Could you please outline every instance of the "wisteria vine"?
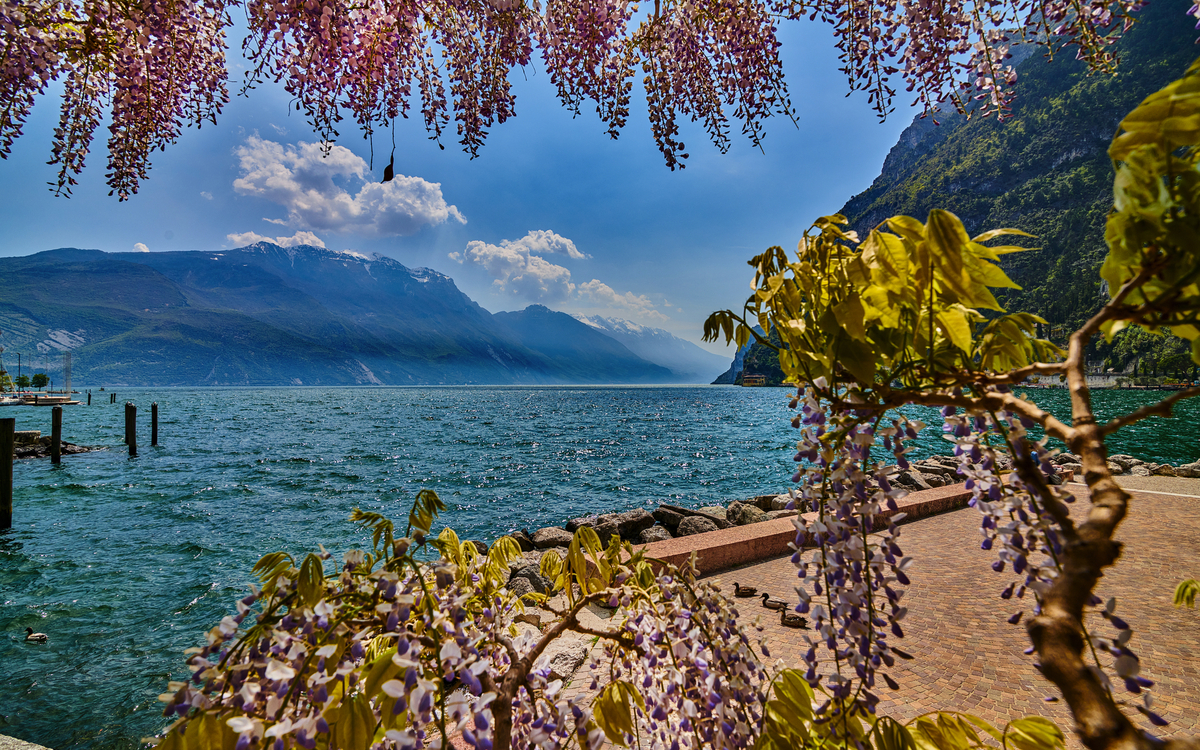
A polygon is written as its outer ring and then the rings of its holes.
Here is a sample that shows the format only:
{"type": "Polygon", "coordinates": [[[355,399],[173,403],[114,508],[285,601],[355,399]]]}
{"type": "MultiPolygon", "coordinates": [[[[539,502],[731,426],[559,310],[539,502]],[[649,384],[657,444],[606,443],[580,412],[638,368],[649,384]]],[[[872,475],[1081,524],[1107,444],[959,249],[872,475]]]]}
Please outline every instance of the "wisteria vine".
{"type": "Polygon", "coordinates": [[[51,162],[60,168],[52,189],[70,194],[106,110],[111,115],[107,182],[120,200],[129,198],[148,175],[150,153],[177,140],[183,126],[213,122],[228,100],[225,33],[235,8],[243,8],[249,28],[241,49],[251,64],[242,93],[265,81],[280,82],[323,141],[332,143],[346,111],[365,135],[408,114],[415,98],[429,136],[440,141],[452,119],[460,145],[475,157],[491,128],[516,114],[509,73],[531,63],[535,45],[564,105],[578,114],[589,100],[610,136],[616,138],[627,122],[635,71],[641,69],[653,136],[669,168],[683,167],[688,155],[679,125],[696,121],[719,150],[728,149],[732,120],[755,147],[760,145],[766,120],[773,115],[794,117],[780,56],[779,25],[787,21],[818,18],[832,25],[849,87],[867,92],[871,106],[883,117],[892,109],[897,78],[928,113],[949,102],[961,110],[1005,116],[1013,95],[1014,71],[1005,61],[1013,43],[1037,43],[1054,55],[1071,45],[1094,68],[1109,71],[1116,62],[1108,48],[1129,25],[1142,0],[748,0],[545,0],[471,0],[146,0],[117,4],[91,0],[0,0],[0,157],[7,158],[36,98],[57,78],[65,83],[51,162]]]}

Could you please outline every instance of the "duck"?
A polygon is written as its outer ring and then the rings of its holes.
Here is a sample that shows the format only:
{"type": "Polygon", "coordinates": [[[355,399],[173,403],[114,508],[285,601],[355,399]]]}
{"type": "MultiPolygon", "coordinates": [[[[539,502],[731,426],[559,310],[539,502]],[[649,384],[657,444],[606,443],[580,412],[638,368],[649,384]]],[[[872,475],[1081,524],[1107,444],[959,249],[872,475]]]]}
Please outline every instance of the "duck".
{"type": "Polygon", "coordinates": [[[27,627],[25,641],[29,642],[44,643],[49,641],[49,635],[42,633],[35,633],[31,627],[27,627]]]}
{"type": "Polygon", "coordinates": [[[784,609],[780,611],[781,615],[781,624],[786,627],[804,629],[808,628],[807,619],[799,614],[793,613],[784,609]]]}
{"type": "Polygon", "coordinates": [[[760,595],[763,601],[763,607],[772,610],[780,610],[784,609],[789,605],[786,601],[776,598],[771,598],[769,593],[765,592],[760,595]]]}
{"type": "Polygon", "coordinates": [[[736,597],[746,598],[757,596],[757,588],[753,587],[742,587],[739,583],[735,582],[734,584],[734,592],[736,597]]]}

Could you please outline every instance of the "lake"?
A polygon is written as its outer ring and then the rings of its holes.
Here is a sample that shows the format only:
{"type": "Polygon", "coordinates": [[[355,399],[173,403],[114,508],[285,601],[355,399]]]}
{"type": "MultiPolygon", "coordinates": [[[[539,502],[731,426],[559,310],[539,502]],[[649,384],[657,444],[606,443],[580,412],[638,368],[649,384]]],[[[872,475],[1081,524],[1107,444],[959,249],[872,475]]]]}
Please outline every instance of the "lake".
{"type": "MultiPolygon", "coordinates": [[[[513,529],[559,525],[573,516],[673,503],[695,507],[787,490],[793,437],[785,389],[701,387],[554,387],[117,389],[118,404],[107,404],[109,394],[93,391],[93,405],[64,408],[64,438],[74,443],[110,446],[106,451],[66,457],[58,468],[43,460],[19,461],[15,468],[14,529],[0,534],[0,732],[56,748],[133,748],[164,725],[156,695],[183,672],[182,650],[195,645],[245,591],[253,564],[263,553],[279,549],[302,554],[322,543],[335,552],[370,543],[345,520],[355,505],[403,520],[418,489],[434,488],[450,507],[442,520],[466,537],[489,541],[513,529]],[[139,405],[139,458],[129,459],[122,443],[124,401],[139,405]],[[160,404],[160,446],[149,447],[150,401],[160,404]],[[26,626],[51,634],[49,645],[23,643],[26,626]]],[[[1123,432],[1110,442],[1110,451],[1176,464],[1200,458],[1200,403],[1177,407],[1178,419],[1148,421],[1123,432]]],[[[1154,392],[1105,391],[1094,394],[1102,418],[1166,395],[1154,392]]],[[[51,412],[43,407],[5,407],[0,417],[17,417],[17,428],[49,431],[51,412]]],[[[1033,398],[1062,418],[1069,407],[1065,390],[1041,390],[1033,398]]],[[[920,453],[947,452],[938,428],[923,434],[920,453]]],[[[934,410],[915,410],[930,422],[934,410]]]]}

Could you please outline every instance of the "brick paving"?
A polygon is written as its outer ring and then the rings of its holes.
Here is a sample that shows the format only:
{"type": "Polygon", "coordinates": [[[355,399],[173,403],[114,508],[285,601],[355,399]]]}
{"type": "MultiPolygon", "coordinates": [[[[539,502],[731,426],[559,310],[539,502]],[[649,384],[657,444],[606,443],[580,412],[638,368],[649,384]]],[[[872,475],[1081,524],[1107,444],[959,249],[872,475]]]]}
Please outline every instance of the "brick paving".
{"type": "MultiPolygon", "coordinates": [[[[1034,658],[1021,653],[1029,644],[1022,625],[1008,625],[1007,618],[1027,604],[1021,600],[1001,600],[997,594],[1015,576],[995,573],[989,567],[995,553],[979,550],[978,513],[968,508],[903,525],[899,544],[915,561],[908,574],[912,582],[903,601],[909,610],[903,625],[907,637],[896,644],[917,658],[888,671],[901,687],[894,693],[881,684],[881,713],[904,721],[933,710],[962,710],[1002,726],[1009,720],[1032,714],[1050,718],[1068,734],[1070,747],[1081,747],[1071,735],[1072,724],[1065,703],[1043,701],[1058,691],[1033,668],[1034,658]]],[[[1130,514],[1117,532],[1125,547],[1121,560],[1098,585],[1099,595],[1118,597],[1117,613],[1135,629],[1131,646],[1141,659],[1143,674],[1154,680],[1155,709],[1171,723],[1159,736],[1200,734],[1200,610],[1177,609],[1171,604],[1174,587],[1186,577],[1200,577],[1200,499],[1135,492],[1130,514]]],[[[713,574],[732,595],[733,581],[793,599],[797,571],[788,558],[781,557],[713,574]]],[[[764,634],[772,654],[792,666],[800,666],[805,631],[786,628],[750,599],[742,609],[745,616],[763,613],[764,634]]],[[[1086,489],[1072,484],[1081,501],[1074,504],[1072,513],[1078,520],[1087,513],[1086,489]]],[[[1094,626],[1101,635],[1116,633],[1103,619],[1095,618],[1094,626]]],[[[1149,729],[1149,723],[1131,709],[1136,721],[1149,729]]]]}

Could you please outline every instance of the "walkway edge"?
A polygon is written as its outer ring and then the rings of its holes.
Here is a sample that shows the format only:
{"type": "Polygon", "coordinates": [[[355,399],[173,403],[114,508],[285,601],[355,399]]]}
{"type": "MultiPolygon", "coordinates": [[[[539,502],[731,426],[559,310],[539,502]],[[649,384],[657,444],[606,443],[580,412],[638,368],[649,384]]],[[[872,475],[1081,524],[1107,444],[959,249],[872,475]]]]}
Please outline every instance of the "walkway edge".
{"type": "MultiPolygon", "coordinates": [[[[702,575],[790,553],[797,532],[794,516],[672,539],[638,546],[646,555],[680,567],[694,551],[698,556],[698,568],[702,575]]],[[[887,517],[902,512],[906,514],[901,524],[967,506],[972,493],[962,483],[937,488],[913,492],[897,502],[898,510],[884,512],[887,517]]],[[[815,518],[815,514],[805,514],[805,518],[815,518]]]]}

